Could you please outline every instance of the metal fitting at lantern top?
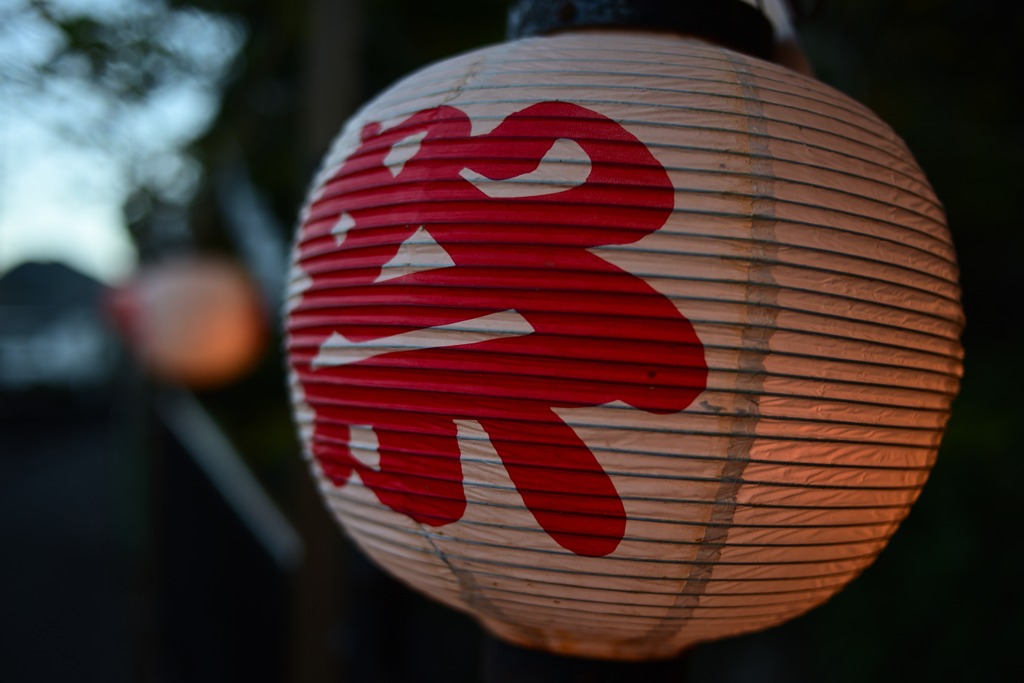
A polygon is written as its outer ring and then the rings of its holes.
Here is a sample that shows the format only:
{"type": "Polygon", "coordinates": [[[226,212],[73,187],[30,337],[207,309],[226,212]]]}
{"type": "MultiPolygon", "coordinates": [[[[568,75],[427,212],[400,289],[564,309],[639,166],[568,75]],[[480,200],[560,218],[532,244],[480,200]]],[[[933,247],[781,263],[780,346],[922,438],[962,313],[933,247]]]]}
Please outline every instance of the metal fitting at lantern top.
{"type": "Polygon", "coordinates": [[[607,27],[673,32],[685,35],[699,36],[721,45],[765,59],[771,59],[773,47],[773,32],[771,24],[764,14],[742,0],[675,0],[668,2],[661,0],[518,0],[509,7],[507,36],[511,40],[575,29],[607,27]]]}

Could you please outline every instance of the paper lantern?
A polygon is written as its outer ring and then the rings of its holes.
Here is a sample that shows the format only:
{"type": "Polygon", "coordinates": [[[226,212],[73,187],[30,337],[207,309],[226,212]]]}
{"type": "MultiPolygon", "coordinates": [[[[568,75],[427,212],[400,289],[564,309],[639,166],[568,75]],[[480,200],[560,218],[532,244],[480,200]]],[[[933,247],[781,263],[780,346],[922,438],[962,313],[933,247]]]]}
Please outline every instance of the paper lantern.
{"type": "Polygon", "coordinates": [[[489,631],[510,642],[572,655],[624,659],[667,657],[694,643],[772,626],[821,604],[872,562],[907,513],[929,474],[961,372],[961,313],[954,252],[940,205],[901,140],[864,107],[811,78],[695,39],[617,30],[525,39],[473,52],[427,68],[391,87],[352,119],[329,154],[301,217],[289,296],[288,341],[297,422],[324,499],[358,546],[396,577],[452,607],[472,613],[489,631]]]}
{"type": "Polygon", "coordinates": [[[123,286],[112,292],[111,307],[118,325],[143,368],[159,379],[196,389],[211,389],[236,380],[255,366],[262,356],[267,344],[268,325],[256,287],[237,264],[212,256],[184,256],[144,268],[123,286]]]}

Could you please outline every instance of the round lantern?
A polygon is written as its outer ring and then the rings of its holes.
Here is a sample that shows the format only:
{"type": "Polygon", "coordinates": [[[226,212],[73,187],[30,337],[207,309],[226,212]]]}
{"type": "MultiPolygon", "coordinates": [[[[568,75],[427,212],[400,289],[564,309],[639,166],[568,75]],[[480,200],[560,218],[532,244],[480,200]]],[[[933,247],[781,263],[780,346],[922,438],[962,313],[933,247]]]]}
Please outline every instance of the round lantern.
{"type": "Polygon", "coordinates": [[[237,379],[256,365],[266,348],[268,333],[266,317],[254,284],[239,266],[227,260],[211,256],[184,256],[144,268],[127,283],[112,292],[111,306],[115,319],[142,366],[157,378],[196,389],[209,389],[219,387],[237,379]]]}
{"type": "Polygon", "coordinates": [[[287,322],[292,391],[302,440],[326,502],[359,547],[400,580],[474,617],[502,640],[564,654],[623,659],[666,657],[700,641],[756,630],[790,619],[825,601],[872,562],[909,510],[930,471],[961,371],[961,314],[955,257],[940,205],[901,140],[864,107],[809,77],[696,39],[629,31],[601,31],[524,39],[466,54],[422,70],[386,91],[350,121],[325,161],[302,215],[294,256],[287,322]]]}

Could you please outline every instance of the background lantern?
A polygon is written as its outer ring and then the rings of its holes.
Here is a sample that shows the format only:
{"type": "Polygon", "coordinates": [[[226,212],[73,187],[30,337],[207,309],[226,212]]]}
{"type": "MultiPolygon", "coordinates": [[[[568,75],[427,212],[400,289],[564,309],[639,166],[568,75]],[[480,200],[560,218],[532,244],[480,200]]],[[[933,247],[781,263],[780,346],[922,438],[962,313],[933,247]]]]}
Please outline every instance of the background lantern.
{"type": "Polygon", "coordinates": [[[158,379],[197,389],[211,389],[236,380],[258,363],[267,345],[268,329],[266,317],[255,285],[238,265],[219,257],[209,256],[180,256],[165,262],[143,268],[126,283],[111,292],[110,307],[119,328],[143,368],[158,379]]]}
{"type": "Polygon", "coordinates": [[[960,374],[960,316],[955,260],[940,206],[901,141],[866,109],[809,77],[698,40],[617,30],[521,40],[459,56],[419,72],[385,92],[350,121],[315,182],[296,244],[288,324],[293,391],[301,434],[327,502],[359,545],[394,575],[445,603],[474,614],[492,633],[515,643],[581,656],[630,659],[668,656],[692,643],[771,626],[820,604],[870,564],[910,508],[930,469],[960,374]]]}

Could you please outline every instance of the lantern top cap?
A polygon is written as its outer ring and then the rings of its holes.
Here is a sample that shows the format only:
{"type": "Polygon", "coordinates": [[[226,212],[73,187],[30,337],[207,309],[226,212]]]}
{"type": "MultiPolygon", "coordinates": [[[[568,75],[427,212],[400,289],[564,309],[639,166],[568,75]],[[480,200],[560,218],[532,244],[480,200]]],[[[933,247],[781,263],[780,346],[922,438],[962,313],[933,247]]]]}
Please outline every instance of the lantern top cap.
{"type": "Polygon", "coordinates": [[[773,28],[768,18],[757,9],[743,0],[512,0],[508,14],[508,39],[515,39],[547,34],[577,28],[616,27],[668,31],[701,37],[738,51],[764,59],[770,59],[773,51],[773,28]]]}

